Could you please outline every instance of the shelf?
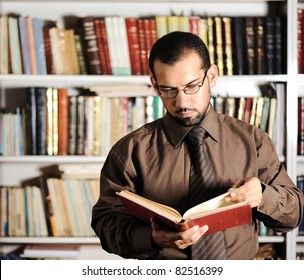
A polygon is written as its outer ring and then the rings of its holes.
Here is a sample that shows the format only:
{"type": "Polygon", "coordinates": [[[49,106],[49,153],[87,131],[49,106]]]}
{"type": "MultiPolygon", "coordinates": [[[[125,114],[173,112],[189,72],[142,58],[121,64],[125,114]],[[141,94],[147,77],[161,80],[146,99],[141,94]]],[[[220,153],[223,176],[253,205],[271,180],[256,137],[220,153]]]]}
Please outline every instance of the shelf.
{"type": "Polygon", "coordinates": [[[262,243],[281,243],[285,241],[285,237],[283,236],[259,236],[259,242],[262,243]]]}
{"type": "MultiPolygon", "coordinates": [[[[0,75],[0,82],[2,86],[8,87],[12,87],[43,86],[52,86],[56,85],[56,87],[63,86],[85,87],[89,86],[108,85],[118,84],[123,85],[127,85],[150,84],[150,80],[149,76],[145,75],[139,76],[129,76],[95,75],[20,75],[8,74],[6,75],[0,75]]],[[[221,76],[217,79],[220,83],[237,82],[249,82],[253,83],[270,82],[287,82],[288,76],[283,74],[281,75],[247,75],[237,76],[239,75],[231,76],[221,76]],[[247,78],[250,77],[250,80],[247,78]]]]}
{"type": "Polygon", "coordinates": [[[81,163],[102,163],[105,161],[105,157],[99,156],[0,156],[0,163],[30,163],[28,164],[37,163],[59,163],[57,162],[64,163],[76,163],[74,162],[81,163]]]}
{"type": "Polygon", "coordinates": [[[0,237],[0,244],[100,244],[99,238],[95,237],[0,237]]]}
{"type": "Polygon", "coordinates": [[[300,163],[304,163],[304,157],[302,154],[301,156],[297,156],[297,162],[300,163]]]}
{"type": "MultiPolygon", "coordinates": [[[[99,244],[100,242],[98,238],[96,237],[0,237],[0,244],[99,244]]],[[[262,243],[281,243],[285,241],[285,237],[283,236],[260,236],[258,240],[262,243]]],[[[300,238],[301,242],[304,242],[304,236],[302,237],[303,236],[297,238],[300,238]]]]}
{"type": "Polygon", "coordinates": [[[304,243],[304,236],[297,236],[296,239],[297,242],[300,243],[304,243]]]}

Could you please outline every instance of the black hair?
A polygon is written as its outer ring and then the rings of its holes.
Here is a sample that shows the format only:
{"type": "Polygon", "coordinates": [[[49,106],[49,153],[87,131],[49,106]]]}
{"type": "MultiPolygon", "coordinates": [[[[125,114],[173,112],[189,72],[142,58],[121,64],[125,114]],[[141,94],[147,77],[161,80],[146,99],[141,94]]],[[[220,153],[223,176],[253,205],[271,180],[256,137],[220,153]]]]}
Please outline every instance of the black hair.
{"type": "Polygon", "coordinates": [[[194,51],[201,57],[202,61],[202,66],[206,71],[210,66],[210,58],[208,50],[205,44],[200,37],[190,32],[174,31],[163,36],[155,42],[150,52],[149,59],[149,67],[151,72],[153,76],[155,76],[154,67],[154,61],[159,60],[163,63],[167,64],[172,65],[182,58],[182,56],[186,54],[190,51],[194,51]]]}

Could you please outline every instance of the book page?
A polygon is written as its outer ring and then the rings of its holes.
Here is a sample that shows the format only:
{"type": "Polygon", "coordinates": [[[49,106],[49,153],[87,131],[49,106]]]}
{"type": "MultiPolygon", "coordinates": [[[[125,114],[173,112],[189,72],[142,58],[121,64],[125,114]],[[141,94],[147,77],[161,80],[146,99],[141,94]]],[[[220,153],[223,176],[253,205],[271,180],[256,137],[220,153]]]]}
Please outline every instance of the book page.
{"type": "Polygon", "coordinates": [[[135,203],[144,207],[173,221],[179,221],[182,217],[180,213],[175,209],[169,206],[159,203],[153,201],[146,198],[140,196],[132,192],[126,190],[122,190],[124,191],[117,192],[117,195],[124,197],[135,203]]]}
{"type": "Polygon", "coordinates": [[[233,202],[227,202],[225,199],[226,196],[230,194],[227,192],[223,194],[216,197],[191,208],[184,213],[183,218],[189,218],[190,216],[199,214],[204,212],[213,210],[226,206],[234,204],[233,202]]]}

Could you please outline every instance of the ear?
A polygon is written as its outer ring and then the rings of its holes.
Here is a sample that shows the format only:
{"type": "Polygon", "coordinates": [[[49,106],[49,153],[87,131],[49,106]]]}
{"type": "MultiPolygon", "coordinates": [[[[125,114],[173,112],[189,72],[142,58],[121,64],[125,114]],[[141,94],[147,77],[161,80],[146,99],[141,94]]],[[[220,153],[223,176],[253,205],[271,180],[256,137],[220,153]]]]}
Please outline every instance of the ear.
{"type": "Polygon", "coordinates": [[[207,74],[209,81],[210,87],[214,87],[216,84],[218,76],[218,67],[214,64],[212,64],[209,69],[207,74]]]}

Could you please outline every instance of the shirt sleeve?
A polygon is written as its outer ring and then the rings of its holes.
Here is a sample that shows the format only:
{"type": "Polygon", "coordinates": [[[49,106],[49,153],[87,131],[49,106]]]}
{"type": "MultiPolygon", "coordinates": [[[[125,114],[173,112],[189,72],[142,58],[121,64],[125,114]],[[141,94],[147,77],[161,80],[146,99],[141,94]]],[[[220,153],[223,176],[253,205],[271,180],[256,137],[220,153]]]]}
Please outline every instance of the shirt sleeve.
{"type": "Polygon", "coordinates": [[[130,162],[128,163],[122,159],[121,155],[112,151],[109,155],[101,171],[100,180],[100,195],[99,199],[93,208],[91,226],[99,238],[103,249],[110,253],[116,254],[126,258],[146,259],[151,257],[158,253],[158,250],[153,247],[152,242],[152,231],[151,226],[128,214],[121,204],[115,193],[123,189],[128,189],[134,191],[140,189],[140,183],[134,171],[135,170],[130,162]]]}
{"type": "Polygon", "coordinates": [[[258,146],[258,157],[259,173],[258,175],[262,185],[263,192],[261,204],[257,207],[256,212],[257,218],[261,221],[268,227],[279,232],[286,232],[292,230],[298,226],[301,221],[303,214],[303,194],[299,188],[297,188],[288,175],[284,166],[279,160],[274,147],[270,139],[267,135],[264,135],[262,144],[258,146]]]}

